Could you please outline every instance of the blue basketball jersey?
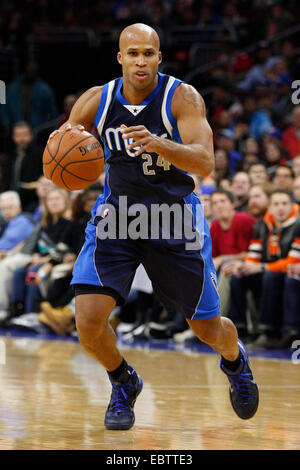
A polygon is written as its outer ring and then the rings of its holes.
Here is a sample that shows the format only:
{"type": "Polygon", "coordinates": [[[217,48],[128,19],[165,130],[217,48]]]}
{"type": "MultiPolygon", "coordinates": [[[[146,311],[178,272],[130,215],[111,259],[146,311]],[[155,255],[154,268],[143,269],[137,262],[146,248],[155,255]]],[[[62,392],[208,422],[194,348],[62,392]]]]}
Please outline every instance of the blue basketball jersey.
{"type": "MultiPolygon", "coordinates": [[[[158,85],[140,105],[132,105],[125,100],[122,94],[123,79],[119,78],[104,85],[95,121],[104,148],[107,167],[104,192],[98,197],[92,212],[93,219],[87,225],[85,242],[74,267],[72,285],[82,284],[113,289],[121,304],[127,299],[136,269],[142,263],[151,281],[156,295],[170,311],[182,312],[187,318],[196,319],[211,318],[219,314],[219,298],[216,288],[216,274],[211,255],[211,242],[209,228],[204,218],[201,202],[193,192],[194,184],[193,180],[186,172],[179,169],[155,153],[146,152],[136,157],[133,150],[128,151],[122,137],[121,132],[121,125],[132,126],[143,125],[152,133],[181,143],[176,121],[171,111],[171,102],[175,89],[181,82],[173,77],[158,73],[158,85]],[[157,235],[149,237],[132,237],[127,236],[103,237],[99,236],[100,220],[105,221],[105,212],[108,205],[116,207],[119,216],[123,210],[120,199],[127,196],[128,215],[130,216],[130,206],[135,204],[147,206],[147,216],[154,206],[175,206],[185,209],[170,219],[170,237],[164,237],[165,226],[162,219],[157,235]],[[193,233],[191,238],[184,229],[181,233],[177,221],[185,227],[193,227],[193,233]],[[200,241],[193,248],[186,244],[196,238],[200,241]],[[191,216],[187,219],[184,215],[186,208],[191,216]]],[[[156,225],[152,219],[147,229],[156,225]]],[[[97,293],[105,292],[97,289],[97,293]]]]}
{"type": "Polygon", "coordinates": [[[127,150],[125,146],[132,142],[132,140],[123,141],[120,129],[120,125],[132,126],[143,125],[153,134],[179,142],[181,141],[176,122],[171,110],[171,102],[175,89],[182,82],[170,76],[158,73],[158,84],[149,96],[139,105],[132,105],[126,101],[122,94],[123,78],[115,79],[103,86],[101,98],[95,120],[95,124],[104,147],[105,157],[107,168],[104,191],[97,201],[93,210],[93,220],[96,225],[100,207],[104,203],[111,204],[117,208],[119,203],[119,196],[127,196],[128,206],[137,203],[141,203],[150,208],[151,204],[172,204],[176,202],[183,202],[183,198],[193,192],[194,186],[193,180],[186,172],[179,169],[155,153],[144,153],[136,157],[133,150],[127,150]]]}

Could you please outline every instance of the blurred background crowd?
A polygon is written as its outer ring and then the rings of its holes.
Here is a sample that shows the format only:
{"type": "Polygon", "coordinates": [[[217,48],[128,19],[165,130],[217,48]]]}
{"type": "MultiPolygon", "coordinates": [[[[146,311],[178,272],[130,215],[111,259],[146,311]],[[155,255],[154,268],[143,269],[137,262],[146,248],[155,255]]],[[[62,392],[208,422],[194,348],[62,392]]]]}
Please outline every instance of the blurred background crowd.
{"type": "MultiPolygon", "coordinates": [[[[42,152],[50,132],[65,122],[75,101],[86,88],[107,82],[121,73],[116,60],[119,34],[123,27],[134,22],[144,22],[154,27],[160,35],[163,60],[160,71],[178,77],[195,86],[205,99],[208,120],[214,132],[215,169],[208,179],[194,175],[195,191],[201,199],[211,231],[213,256],[218,274],[221,313],[233,319],[242,338],[251,346],[265,348],[286,348],[300,333],[300,51],[299,1],[294,0],[281,1],[263,0],[174,0],[121,0],[117,1],[39,0],[3,1],[0,6],[0,79],[6,83],[6,104],[0,104],[0,320],[2,325],[30,329],[38,332],[50,329],[58,334],[75,334],[73,291],[69,285],[73,265],[84,239],[84,230],[97,195],[102,192],[105,172],[90,189],[67,194],[42,176],[42,152]]],[[[178,342],[192,342],[196,340],[181,315],[166,311],[153,294],[151,284],[143,269],[139,268],[127,304],[112,311],[111,323],[118,333],[128,340],[138,338],[172,339],[178,342]]]]}

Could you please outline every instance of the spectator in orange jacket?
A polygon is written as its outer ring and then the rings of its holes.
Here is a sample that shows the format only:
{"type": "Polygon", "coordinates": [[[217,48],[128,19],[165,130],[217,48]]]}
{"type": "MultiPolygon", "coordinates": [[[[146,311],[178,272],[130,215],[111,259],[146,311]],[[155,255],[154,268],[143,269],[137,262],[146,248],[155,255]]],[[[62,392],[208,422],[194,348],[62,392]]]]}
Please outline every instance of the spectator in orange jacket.
{"type": "Polygon", "coordinates": [[[248,254],[243,263],[236,264],[235,272],[231,279],[231,289],[230,316],[240,331],[241,336],[247,336],[246,307],[246,296],[248,289],[253,292],[258,301],[260,334],[253,344],[262,347],[271,347],[277,344],[282,332],[282,326],[281,321],[283,309],[283,303],[286,280],[286,273],[288,265],[300,262],[300,229],[299,206],[293,203],[289,192],[282,190],[274,190],[271,195],[269,208],[263,220],[258,222],[255,226],[253,239],[248,247],[248,254]]]}

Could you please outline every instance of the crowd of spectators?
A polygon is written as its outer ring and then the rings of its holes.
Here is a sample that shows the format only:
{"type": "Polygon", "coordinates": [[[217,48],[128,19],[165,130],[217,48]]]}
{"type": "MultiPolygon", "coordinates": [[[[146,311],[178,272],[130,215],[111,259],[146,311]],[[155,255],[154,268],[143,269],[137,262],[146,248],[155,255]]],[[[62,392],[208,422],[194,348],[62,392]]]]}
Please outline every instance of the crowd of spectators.
{"type": "MultiPolygon", "coordinates": [[[[167,29],[188,27],[201,31],[209,30],[211,45],[222,44],[222,52],[216,56],[213,65],[200,73],[191,75],[191,83],[202,93],[206,103],[208,120],[214,132],[215,168],[210,177],[203,179],[194,174],[195,192],[200,196],[211,231],[213,256],[218,275],[221,313],[232,318],[237,326],[241,337],[256,347],[288,347],[300,334],[300,215],[300,105],[293,100],[293,82],[300,78],[300,64],[296,42],[288,36],[274,42],[275,37],[297,23],[298,5],[296,1],[261,1],[183,0],[160,2],[155,0],[89,1],[85,2],[45,0],[37,2],[26,0],[21,8],[16,2],[2,2],[0,8],[0,51],[15,50],[17,57],[23,57],[27,38],[41,29],[62,28],[66,31],[81,27],[88,28],[97,36],[136,21],[142,21],[152,25],[162,34],[162,46],[171,51],[169,69],[183,79],[197,68],[197,57],[191,65],[191,43],[174,38],[167,47],[164,41],[167,29]],[[253,42],[256,46],[249,52],[240,50],[253,42]],[[226,29],[226,35],[221,37],[219,26],[226,29]]],[[[58,99],[56,83],[48,83],[36,60],[25,53],[26,59],[22,74],[16,74],[7,88],[7,104],[0,107],[0,207],[1,213],[0,236],[0,320],[2,324],[34,329],[49,328],[59,334],[75,334],[73,293],[69,285],[73,265],[83,243],[85,226],[93,203],[102,190],[104,173],[95,187],[83,192],[65,193],[42,176],[42,149],[50,132],[67,120],[72,106],[82,90],[67,90],[62,100],[58,99]]],[[[172,338],[179,342],[193,340],[193,335],[180,315],[165,310],[153,295],[151,284],[141,268],[137,274],[127,305],[114,310],[111,321],[118,334],[131,338],[172,338]]]]}

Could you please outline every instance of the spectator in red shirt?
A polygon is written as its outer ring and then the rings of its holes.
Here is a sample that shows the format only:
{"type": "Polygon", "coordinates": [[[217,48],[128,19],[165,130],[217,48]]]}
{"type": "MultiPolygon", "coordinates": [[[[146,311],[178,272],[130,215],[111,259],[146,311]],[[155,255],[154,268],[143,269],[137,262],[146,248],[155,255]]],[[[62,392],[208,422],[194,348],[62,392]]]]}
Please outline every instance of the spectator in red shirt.
{"type": "Polygon", "coordinates": [[[292,114],[292,126],[288,127],[283,133],[282,143],[285,149],[288,151],[290,158],[294,158],[296,155],[300,154],[300,105],[294,108],[292,114]]]}
{"type": "Polygon", "coordinates": [[[210,230],[212,241],[212,254],[215,266],[218,272],[218,279],[221,303],[220,304],[222,315],[228,314],[230,276],[223,275],[222,271],[222,267],[233,260],[243,260],[247,253],[248,246],[253,235],[253,227],[255,223],[255,218],[245,212],[239,212],[234,209],[234,196],[228,191],[222,189],[218,189],[212,193],[211,199],[212,211],[216,219],[212,222],[210,230]]]}

